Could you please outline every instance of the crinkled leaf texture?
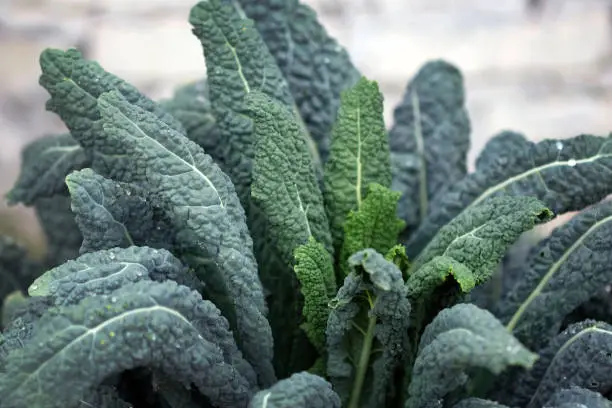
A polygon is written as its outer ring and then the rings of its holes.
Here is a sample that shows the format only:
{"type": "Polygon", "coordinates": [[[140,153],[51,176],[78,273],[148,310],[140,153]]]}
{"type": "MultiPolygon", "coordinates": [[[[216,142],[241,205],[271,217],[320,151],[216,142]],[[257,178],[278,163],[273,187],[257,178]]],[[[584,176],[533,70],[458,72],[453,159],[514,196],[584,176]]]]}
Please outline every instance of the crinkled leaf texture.
{"type": "MultiPolygon", "coordinates": [[[[332,135],[330,156],[325,165],[324,178],[324,191],[325,203],[336,250],[342,246],[344,232],[344,223],[349,212],[359,210],[371,184],[376,183],[389,189],[391,182],[391,170],[387,137],[383,115],[383,96],[376,82],[362,77],[355,86],[343,92],[338,117],[334,126],[332,135]]],[[[357,250],[368,247],[364,245],[357,250]]]]}
{"type": "Polygon", "coordinates": [[[535,198],[521,196],[507,197],[492,197],[492,198],[478,205],[471,208],[455,218],[440,230],[411,265],[411,273],[416,271],[428,262],[439,256],[450,257],[463,264],[472,271],[476,284],[480,284],[488,280],[506,251],[518,238],[522,233],[531,229],[538,224],[549,221],[553,215],[543,202],[535,198]]]}
{"type": "Polygon", "coordinates": [[[300,372],[292,375],[288,378],[281,380],[268,389],[259,391],[252,399],[249,404],[248,408],[341,408],[341,402],[339,397],[332,388],[331,384],[324,380],[322,377],[305,372],[300,372]]]}
{"type": "MultiPolygon", "coordinates": [[[[580,210],[601,200],[612,191],[612,135],[605,137],[586,135],[581,135],[573,138],[558,140],[545,140],[537,143],[525,141],[506,145],[513,148],[500,153],[502,157],[491,165],[482,166],[456,183],[450,186],[446,193],[436,198],[436,205],[407,243],[407,253],[411,258],[417,255],[445,225],[453,219],[494,196],[530,196],[538,198],[556,214],[580,210]]],[[[502,145],[503,140],[497,139],[495,144],[502,145]]],[[[507,136],[517,142],[516,137],[511,134],[507,136]]]]}
{"type": "Polygon", "coordinates": [[[343,224],[344,236],[338,263],[340,267],[342,279],[349,272],[348,259],[355,253],[365,248],[371,248],[378,252],[386,254],[396,245],[400,233],[405,225],[403,221],[397,218],[397,206],[400,194],[375,182],[369,185],[367,194],[357,210],[351,210],[345,216],[345,220],[343,224]]]}
{"type": "Polygon", "coordinates": [[[377,407],[384,406],[387,396],[394,393],[393,374],[402,360],[407,349],[407,331],[410,320],[410,304],[407,298],[407,290],[403,281],[402,273],[397,266],[372,249],[366,249],[355,254],[348,260],[353,271],[347,276],[336,297],[330,302],[331,310],[326,331],[328,352],[327,373],[335,389],[339,394],[344,404],[351,407],[377,407]],[[375,353],[375,349],[380,349],[383,353],[375,353]]]}
{"type": "Polygon", "coordinates": [[[103,177],[90,169],[84,169],[70,174],[66,178],[66,184],[71,196],[71,208],[83,237],[83,241],[80,248],[80,254],[106,249],[139,245],[172,249],[174,242],[174,233],[170,222],[160,209],[155,206],[155,200],[147,197],[148,193],[135,185],[127,183],[120,183],[103,177]]]}
{"type": "Polygon", "coordinates": [[[129,179],[140,184],[159,200],[176,231],[176,240],[191,265],[198,270],[207,285],[207,293],[218,305],[237,328],[235,334],[247,357],[256,367],[262,384],[268,384],[274,381],[275,376],[272,367],[272,342],[270,326],[265,317],[265,306],[262,287],[257,272],[257,267],[252,251],[252,243],[246,223],[245,214],[230,180],[201,148],[152,114],[128,102],[120,93],[115,91],[102,95],[99,102],[104,124],[104,134],[110,145],[122,145],[122,152],[132,153],[127,156],[117,156],[115,160],[120,161],[134,157],[140,161],[139,169],[134,171],[129,179]]]}
{"type": "Polygon", "coordinates": [[[87,167],[90,162],[83,149],[69,133],[55,135],[48,135],[28,144],[22,151],[21,170],[19,177],[7,195],[8,204],[21,203],[25,205],[33,205],[38,198],[48,198],[61,193],[65,190],[64,179],[69,172],[87,167]]]}
{"type": "Polygon", "coordinates": [[[543,407],[550,408],[608,408],[612,407],[612,402],[604,397],[600,394],[584,388],[572,386],[561,390],[555,393],[546,403],[543,407]]]}
{"type": "Polygon", "coordinates": [[[504,293],[493,313],[522,341],[528,346],[537,350],[545,345],[558,332],[565,317],[582,304],[586,302],[603,287],[612,281],[612,243],[609,238],[612,233],[612,201],[605,201],[579,213],[566,223],[555,229],[551,235],[533,248],[524,263],[515,265],[515,270],[507,272],[517,277],[514,286],[504,293]]]}
{"type": "Polygon", "coordinates": [[[340,103],[341,92],[356,84],[360,77],[360,73],[352,62],[345,48],[330,36],[318,20],[316,13],[311,7],[296,0],[281,1],[277,0],[225,0],[244,11],[247,16],[255,21],[256,26],[287,82],[298,107],[299,112],[318,148],[322,162],[327,161],[330,145],[330,137],[340,103]]]}
{"type": "Polygon", "coordinates": [[[155,281],[160,282],[171,280],[196,290],[202,287],[189,269],[185,266],[167,250],[158,250],[153,248],[132,246],[127,248],[115,248],[88,253],[49,270],[36,279],[28,289],[28,294],[33,297],[51,297],[56,305],[75,304],[89,296],[109,294],[125,285],[141,281],[155,281]]]}
{"type": "Polygon", "coordinates": [[[262,385],[271,384],[275,379],[272,363],[272,339],[270,326],[264,315],[266,310],[244,212],[230,180],[201,148],[184,136],[182,125],[159,106],[124,81],[106,72],[95,62],[84,61],[77,51],[46,50],[41,57],[42,76],[39,82],[52,94],[47,108],[58,113],[70,130],[72,135],[94,158],[92,169],[101,175],[119,182],[132,182],[156,198],[156,204],[168,218],[176,232],[176,251],[205,279],[207,296],[216,303],[229,321],[237,340],[249,361],[255,365],[262,385]]]}
{"type": "Polygon", "coordinates": [[[612,326],[608,324],[591,320],[587,320],[572,325],[551,340],[550,344],[538,352],[539,358],[531,370],[518,372],[514,379],[512,387],[504,388],[492,394],[499,400],[511,406],[522,406],[528,408],[538,408],[542,406],[560,390],[573,386],[581,387],[602,393],[608,393],[612,387],[612,330],[612,326]]]}
{"type": "Polygon", "coordinates": [[[531,367],[538,357],[528,350],[506,330],[502,324],[489,312],[470,304],[459,304],[441,311],[431,324],[427,326],[421,338],[418,355],[413,368],[411,382],[408,390],[409,396],[405,404],[405,408],[439,407],[439,401],[444,399],[447,394],[467,383],[469,370],[476,368],[485,368],[493,374],[498,375],[511,366],[531,367]]]}
{"type": "Polygon", "coordinates": [[[243,205],[248,210],[254,152],[253,122],[248,115],[244,97],[254,91],[263,93],[292,110],[294,102],[286,82],[264,42],[251,21],[242,18],[237,10],[220,0],[208,0],[199,2],[191,9],[189,21],[193,27],[193,32],[202,45],[206,62],[208,90],[212,111],[217,121],[222,142],[213,148],[216,156],[222,157],[223,169],[231,178],[243,205]]]}
{"type": "Polygon", "coordinates": [[[320,242],[332,255],[333,251],[329,226],[323,203],[323,198],[315,174],[312,159],[309,154],[303,135],[303,129],[297,121],[294,114],[283,106],[264,94],[257,92],[252,92],[246,97],[249,114],[253,119],[256,137],[256,146],[253,172],[252,197],[270,223],[270,236],[278,243],[281,255],[288,265],[292,264],[294,248],[307,242],[310,236],[320,242]]]}
{"type": "Polygon", "coordinates": [[[241,358],[226,321],[215,306],[190,289],[172,282],[154,283],[145,281],[123,286],[110,296],[92,296],[74,305],[64,306],[43,316],[37,324],[33,338],[22,348],[12,352],[7,359],[5,372],[0,375],[0,392],[4,408],[58,407],[75,406],[92,387],[99,384],[110,375],[138,367],[147,366],[162,370],[187,386],[192,384],[216,406],[232,408],[246,405],[253,394],[254,390],[248,379],[238,372],[232,360],[241,358]]]}
{"type": "Polygon", "coordinates": [[[206,153],[212,156],[219,165],[224,168],[224,160],[222,151],[227,145],[221,142],[221,133],[217,121],[217,119],[213,113],[209,93],[209,85],[207,79],[202,79],[185,85],[176,89],[172,98],[163,100],[159,102],[162,108],[167,111],[183,125],[187,137],[203,148],[206,153]]]}
{"type": "Polygon", "coordinates": [[[393,189],[402,193],[397,214],[406,222],[409,234],[413,233],[427,215],[437,206],[436,197],[450,186],[460,181],[467,173],[467,154],[470,147],[470,136],[471,126],[465,106],[463,77],[457,68],[446,61],[434,60],[423,65],[407,87],[403,99],[394,111],[394,124],[389,133],[389,137],[393,174],[393,189]]]}

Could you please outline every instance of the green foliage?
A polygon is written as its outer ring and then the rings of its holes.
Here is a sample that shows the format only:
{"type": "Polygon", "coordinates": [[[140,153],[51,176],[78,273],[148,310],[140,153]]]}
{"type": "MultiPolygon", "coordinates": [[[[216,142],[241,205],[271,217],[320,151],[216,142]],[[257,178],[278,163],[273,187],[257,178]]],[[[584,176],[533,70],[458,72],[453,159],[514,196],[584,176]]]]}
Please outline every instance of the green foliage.
{"type": "Polygon", "coordinates": [[[608,286],[612,280],[612,203],[601,200],[612,192],[612,136],[579,135],[570,139],[529,142],[522,134],[505,130],[491,139],[477,159],[475,172],[467,173],[470,126],[460,69],[441,60],[426,62],[409,83],[388,132],[383,119],[383,97],[375,81],[362,77],[344,49],[329,36],[311,9],[295,0],[206,0],[193,6],[188,19],[205,57],[207,78],[180,87],[171,98],[157,102],[75,50],[45,50],[42,54],[40,83],[51,96],[46,106],[63,120],[69,133],[45,137],[24,148],[21,173],[6,200],[34,207],[48,240],[48,254],[36,262],[10,237],[0,237],[0,296],[3,302],[0,342],[0,408],[75,408],[84,406],[158,408],[259,407],[331,408],[610,407],[612,384],[612,298],[608,286]],[[518,256],[515,245],[525,233],[569,210],[579,214],[518,256]]]}

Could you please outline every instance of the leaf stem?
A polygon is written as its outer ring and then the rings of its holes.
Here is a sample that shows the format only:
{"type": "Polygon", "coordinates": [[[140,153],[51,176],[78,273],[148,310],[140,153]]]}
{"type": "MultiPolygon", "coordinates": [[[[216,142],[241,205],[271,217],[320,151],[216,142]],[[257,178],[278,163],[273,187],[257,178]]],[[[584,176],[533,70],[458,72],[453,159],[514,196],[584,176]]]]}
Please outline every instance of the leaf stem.
{"type": "Polygon", "coordinates": [[[361,394],[363,385],[368,367],[374,336],[374,332],[377,318],[372,314],[369,318],[367,330],[365,335],[357,368],[357,370],[349,403],[348,408],[359,408],[359,401],[361,394]]]}

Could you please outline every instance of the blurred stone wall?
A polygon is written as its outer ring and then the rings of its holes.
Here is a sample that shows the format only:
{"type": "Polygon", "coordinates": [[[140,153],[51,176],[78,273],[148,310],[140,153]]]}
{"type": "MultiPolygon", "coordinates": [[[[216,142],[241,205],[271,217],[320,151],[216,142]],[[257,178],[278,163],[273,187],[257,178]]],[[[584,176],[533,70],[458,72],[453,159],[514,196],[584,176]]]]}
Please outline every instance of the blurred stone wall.
{"type": "MultiPolygon", "coordinates": [[[[586,132],[602,134],[612,130],[612,63],[612,28],[608,25],[607,0],[552,0],[539,18],[528,18],[522,0],[377,0],[305,0],[317,11],[330,32],[349,49],[355,63],[369,78],[378,80],[386,98],[385,118],[391,125],[393,107],[401,96],[406,82],[426,59],[444,58],[458,65],[464,71],[473,130],[471,163],[488,138],[498,131],[509,128],[522,131],[535,140],[550,137],[567,137],[586,132]]],[[[0,0],[0,195],[9,189],[18,172],[20,149],[26,143],[45,134],[64,130],[57,117],[43,110],[47,95],[37,82],[39,73],[38,56],[43,48],[77,46],[107,69],[133,83],[150,96],[156,98],[170,95],[174,86],[206,75],[200,45],[191,34],[186,15],[195,0],[0,0]]],[[[3,203],[0,207],[0,231],[17,234],[27,241],[38,242],[39,234],[30,212],[20,207],[6,208],[3,203]]]]}

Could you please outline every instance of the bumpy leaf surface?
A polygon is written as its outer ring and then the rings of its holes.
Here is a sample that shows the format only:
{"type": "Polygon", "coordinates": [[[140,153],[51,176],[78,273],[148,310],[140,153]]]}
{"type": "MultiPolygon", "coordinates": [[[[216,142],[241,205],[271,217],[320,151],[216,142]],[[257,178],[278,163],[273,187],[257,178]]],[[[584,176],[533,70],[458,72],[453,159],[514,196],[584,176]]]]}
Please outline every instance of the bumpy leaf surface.
{"type": "Polygon", "coordinates": [[[478,170],[485,169],[490,166],[494,166],[498,163],[505,164],[509,158],[507,156],[511,155],[518,149],[520,149],[529,143],[523,134],[511,131],[502,131],[491,138],[486,144],[476,160],[476,169],[478,170]]]}
{"type": "Polygon", "coordinates": [[[264,42],[250,20],[242,19],[237,10],[219,0],[208,0],[200,2],[192,8],[189,19],[195,35],[202,44],[207,68],[207,78],[212,111],[216,118],[220,131],[221,143],[215,148],[226,150],[216,154],[223,158],[224,170],[232,179],[243,205],[248,209],[254,150],[253,124],[246,111],[245,96],[255,91],[264,93],[290,109],[295,105],[286,82],[264,42]]]}
{"type": "Polygon", "coordinates": [[[495,310],[495,314],[518,338],[531,348],[538,349],[544,346],[552,336],[557,333],[565,317],[579,306],[587,301],[612,280],[612,271],[609,266],[612,262],[612,243],[609,238],[612,233],[612,202],[606,201],[583,211],[561,226],[554,230],[552,234],[531,250],[525,262],[514,266],[515,270],[509,273],[517,276],[514,287],[505,292],[495,310]]]}
{"type": "Polygon", "coordinates": [[[340,255],[339,264],[344,276],[348,273],[348,258],[355,253],[366,248],[370,248],[385,254],[397,243],[399,235],[406,223],[396,217],[397,205],[400,194],[378,184],[370,184],[368,192],[358,210],[352,210],[345,216],[346,220],[343,224],[344,234],[344,239],[340,255]]]}
{"type": "Polygon", "coordinates": [[[346,50],[332,38],[318,20],[316,12],[306,5],[297,0],[264,0],[255,2],[248,0],[225,0],[241,8],[248,17],[254,20],[257,28],[287,81],[301,115],[318,148],[322,162],[326,161],[329,153],[330,137],[340,103],[341,92],[356,84],[360,77],[346,50]]]}
{"type": "Polygon", "coordinates": [[[219,306],[232,325],[239,343],[247,358],[256,367],[262,385],[271,384],[275,378],[271,363],[272,355],[272,341],[270,325],[265,317],[265,306],[262,286],[258,276],[256,263],[252,251],[252,243],[246,223],[246,216],[230,180],[201,148],[151,113],[130,103],[117,90],[101,96],[99,102],[104,131],[100,144],[107,140],[107,146],[121,147],[119,151],[113,149],[113,167],[123,167],[137,159],[139,166],[133,167],[127,179],[137,182],[151,194],[158,197],[158,204],[163,206],[176,232],[177,243],[190,264],[202,274],[207,286],[207,293],[219,306]]]}
{"type": "Polygon", "coordinates": [[[473,272],[476,284],[484,283],[492,274],[505,252],[518,238],[522,233],[531,229],[536,225],[548,221],[552,218],[552,214],[541,201],[531,197],[495,197],[463,213],[442,228],[411,266],[411,273],[416,271],[428,262],[438,256],[447,256],[463,264],[473,272]]]}
{"type": "Polygon", "coordinates": [[[538,352],[540,357],[530,371],[521,371],[513,384],[512,390],[507,389],[499,393],[499,398],[504,402],[512,406],[524,406],[530,408],[538,408],[544,405],[559,390],[572,386],[584,387],[598,392],[607,393],[612,385],[612,359],[608,356],[612,355],[612,326],[605,323],[588,320],[570,326],[552,340],[548,346],[538,352]]]}
{"type": "Polygon", "coordinates": [[[8,204],[21,203],[28,206],[33,204],[37,198],[48,198],[65,191],[64,179],[68,173],[74,170],[78,170],[89,165],[89,159],[82,148],[70,134],[63,134],[43,137],[27,145],[22,151],[21,171],[19,177],[7,195],[8,204]]]}
{"type": "Polygon", "coordinates": [[[290,377],[280,381],[268,389],[260,391],[253,397],[248,406],[250,408],[341,408],[341,403],[340,398],[334,391],[329,383],[319,376],[304,372],[300,372],[294,374],[290,377]]]}
{"type": "Polygon", "coordinates": [[[324,198],[335,247],[340,249],[343,239],[344,223],[350,211],[360,209],[370,184],[375,183],[388,188],[391,184],[391,172],[388,143],[383,114],[383,97],[375,81],[370,81],[363,77],[355,86],[343,93],[337,119],[332,132],[330,156],[325,166],[324,179],[324,198]]]}
{"type": "Polygon", "coordinates": [[[296,264],[294,268],[297,277],[304,297],[304,304],[302,313],[306,321],[302,326],[312,344],[316,347],[320,354],[323,354],[325,347],[325,332],[329,314],[329,309],[328,305],[330,297],[336,296],[336,284],[333,266],[333,260],[325,248],[311,237],[307,244],[298,247],[295,251],[296,264]]]}
{"type": "Polygon", "coordinates": [[[316,179],[312,160],[303,137],[303,129],[298,123],[293,113],[266,95],[253,91],[247,97],[249,115],[253,118],[256,137],[256,148],[253,172],[252,197],[270,223],[270,235],[279,246],[280,253],[287,264],[291,264],[294,248],[307,242],[311,235],[319,242],[331,253],[333,252],[328,222],[323,203],[323,198],[316,179]]]}
{"type": "Polygon", "coordinates": [[[105,175],[109,173],[126,176],[134,169],[132,164],[120,168],[114,156],[122,145],[109,145],[109,141],[100,134],[103,133],[97,98],[104,93],[115,90],[125,97],[128,102],[154,114],[158,119],[179,132],[185,131],[179,122],[152,100],[141,93],[133,86],[122,79],[104,70],[97,62],[85,60],[80,52],[74,48],[64,51],[56,49],[47,49],[41,54],[40,63],[42,71],[39,82],[49,93],[51,97],[47,102],[47,109],[59,115],[70,131],[72,136],[93,160],[93,169],[105,175]]]}
{"type": "Polygon", "coordinates": [[[407,349],[407,331],[410,320],[411,306],[407,298],[407,290],[403,282],[402,273],[395,264],[388,261],[380,254],[371,249],[366,249],[355,254],[348,260],[353,270],[346,278],[336,297],[330,302],[331,310],[326,332],[328,351],[327,373],[346,406],[353,407],[383,407],[387,394],[393,391],[393,374],[407,349]]]}
{"type": "Polygon", "coordinates": [[[171,249],[174,238],[174,232],[164,214],[153,205],[154,200],[147,199],[146,192],[136,186],[125,183],[119,183],[103,177],[90,169],[85,169],[80,171],[72,173],[66,177],[66,183],[71,196],[71,208],[75,215],[75,219],[83,237],[83,241],[80,250],[80,254],[118,247],[126,247],[134,245],[144,245],[157,248],[164,247],[171,249]]]}
{"type": "Polygon", "coordinates": [[[562,140],[545,140],[538,143],[529,142],[517,143],[512,151],[507,151],[504,157],[491,166],[483,166],[451,186],[448,191],[438,198],[431,212],[407,244],[407,252],[412,258],[421,251],[442,227],[459,215],[495,196],[528,196],[537,197],[556,214],[579,210],[598,202],[612,192],[612,136],[604,137],[588,135],[581,135],[573,138],[562,140]]]}
{"type": "Polygon", "coordinates": [[[438,204],[434,199],[441,192],[461,179],[467,173],[467,155],[470,145],[470,123],[465,107],[464,85],[462,75],[456,67],[442,60],[435,60],[425,64],[408,85],[403,99],[394,111],[394,124],[389,134],[393,175],[393,189],[402,192],[398,215],[406,222],[409,233],[413,232],[421,222],[438,204]]]}
{"type": "Polygon", "coordinates": [[[405,408],[436,406],[435,402],[441,400],[450,392],[463,385],[467,381],[469,369],[484,368],[497,375],[510,366],[532,367],[538,356],[528,350],[504,328],[502,324],[489,312],[470,304],[459,304],[450,308],[442,310],[432,323],[427,326],[421,338],[418,355],[412,371],[412,380],[408,390],[409,396],[405,404],[405,408]]]}
{"type": "Polygon", "coordinates": [[[4,408],[60,407],[75,406],[91,388],[113,374],[138,367],[155,367],[171,375],[178,381],[192,384],[216,406],[227,407],[246,406],[254,391],[248,379],[241,374],[232,362],[243,359],[235,344],[227,322],[212,303],[202,299],[198,293],[171,281],[162,283],[141,282],[123,287],[109,297],[90,297],[78,304],[64,307],[43,317],[38,324],[34,336],[24,348],[12,352],[7,358],[6,371],[0,375],[0,391],[4,408]]]}
{"type": "Polygon", "coordinates": [[[203,148],[206,153],[212,156],[219,165],[223,168],[224,164],[223,149],[226,149],[226,144],[222,142],[220,129],[217,123],[217,119],[213,113],[209,93],[209,85],[206,79],[202,79],[180,87],[174,93],[172,98],[160,101],[161,107],[167,111],[183,125],[187,137],[203,148]]]}
{"type": "Polygon", "coordinates": [[[108,294],[125,285],[143,280],[162,281],[171,280],[194,289],[199,289],[197,282],[185,266],[167,250],[158,250],[153,248],[132,246],[127,248],[115,248],[88,253],[69,261],[46,272],[36,279],[28,289],[29,295],[33,297],[47,296],[52,298],[57,305],[75,304],[89,296],[108,294]]]}

